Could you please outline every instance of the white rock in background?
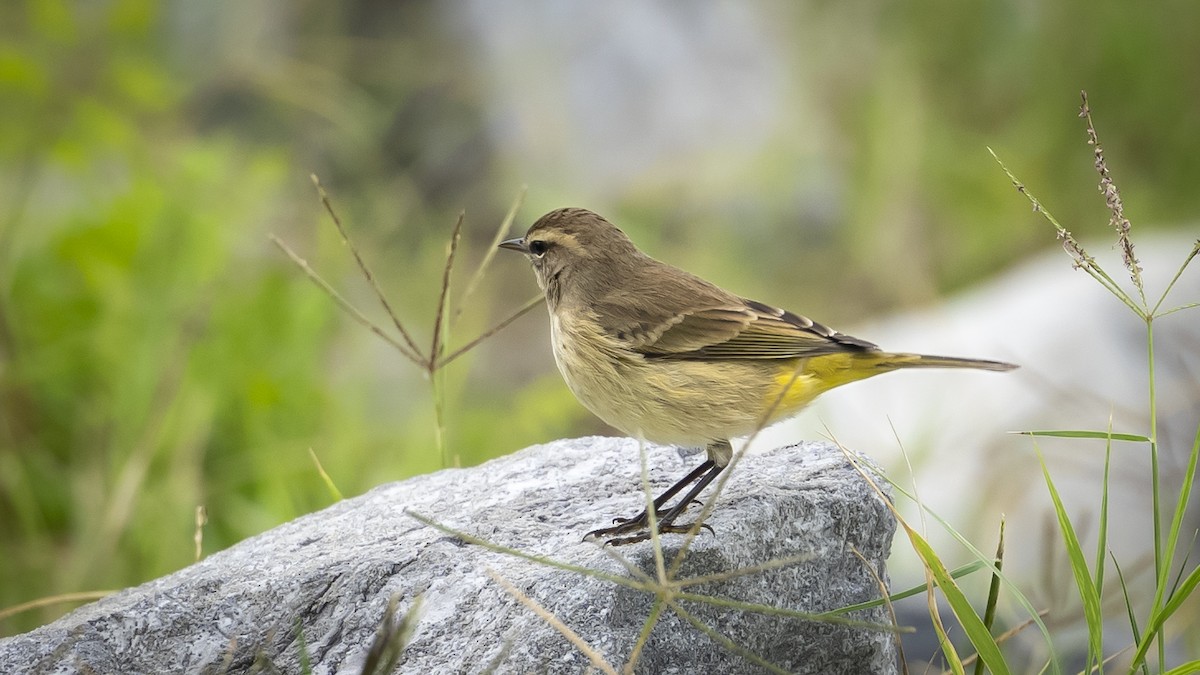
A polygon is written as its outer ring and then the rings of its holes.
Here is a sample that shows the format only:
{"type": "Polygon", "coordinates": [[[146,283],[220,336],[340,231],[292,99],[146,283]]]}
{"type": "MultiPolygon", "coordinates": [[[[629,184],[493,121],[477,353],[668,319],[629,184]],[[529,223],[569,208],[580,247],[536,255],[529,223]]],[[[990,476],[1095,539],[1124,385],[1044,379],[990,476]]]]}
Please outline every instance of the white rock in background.
{"type": "MultiPolygon", "coordinates": [[[[894,350],[1009,360],[1022,366],[1012,373],[931,370],[889,374],[827,393],[800,417],[765,431],[756,443],[765,448],[796,440],[820,438],[829,431],[847,447],[872,455],[903,487],[911,485],[900,445],[908,452],[919,497],[987,553],[993,551],[1001,513],[1007,517],[1006,572],[1038,606],[1052,608],[1048,623],[1075,621],[1078,599],[1032,439],[1009,431],[1107,428],[1111,412],[1113,431],[1148,434],[1145,324],[1061,253],[1055,250],[941,306],[864,327],[836,327],[894,350]]],[[[1173,509],[1187,455],[1200,423],[1200,308],[1168,315],[1155,323],[1161,471],[1164,482],[1164,509],[1173,509]]],[[[1108,541],[1138,601],[1145,602],[1152,586],[1152,521],[1149,454],[1145,444],[1117,442],[1113,446],[1108,541]]],[[[1037,439],[1087,552],[1095,550],[1104,454],[1103,440],[1037,439]]],[[[1145,236],[1136,241],[1149,295],[1157,298],[1192,248],[1194,236],[1145,236]]],[[[1162,308],[1200,301],[1200,261],[1193,261],[1162,308]]],[[[898,544],[892,570],[898,589],[925,579],[908,546],[898,544]]],[[[1086,247],[1116,281],[1132,287],[1117,252],[1106,241],[1086,247]]],[[[971,560],[934,520],[929,520],[929,537],[951,565],[971,560]]],[[[1185,533],[1200,525],[1200,499],[1194,499],[1185,533]]],[[[1117,618],[1127,626],[1123,606],[1115,596],[1117,618]]],[[[901,508],[917,522],[914,508],[901,508]]],[[[1119,596],[1118,583],[1105,587],[1119,596]]]]}

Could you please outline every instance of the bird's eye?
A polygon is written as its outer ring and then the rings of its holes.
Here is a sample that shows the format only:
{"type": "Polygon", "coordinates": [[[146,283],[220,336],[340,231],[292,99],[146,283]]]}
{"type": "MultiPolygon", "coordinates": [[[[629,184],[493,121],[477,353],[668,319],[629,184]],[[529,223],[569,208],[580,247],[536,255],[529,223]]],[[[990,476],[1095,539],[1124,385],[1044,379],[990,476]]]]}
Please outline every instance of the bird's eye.
{"type": "Polygon", "coordinates": [[[539,257],[545,254],[549,247],[549,245],[546,241],[540,240],[534,240],[528,243],[528,250],[533,254],[539,257]]]}

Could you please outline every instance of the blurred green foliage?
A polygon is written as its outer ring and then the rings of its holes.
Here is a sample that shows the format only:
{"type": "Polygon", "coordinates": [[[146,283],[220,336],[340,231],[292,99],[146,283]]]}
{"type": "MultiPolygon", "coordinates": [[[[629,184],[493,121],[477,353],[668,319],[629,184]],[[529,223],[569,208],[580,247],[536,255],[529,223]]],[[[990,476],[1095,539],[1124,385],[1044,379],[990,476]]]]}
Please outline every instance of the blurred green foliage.
{"type": "MultiPolygon", "coordinates": [[[[266,240],[275,231],[381,325],[388,325],[314,196],[307,174],[317,172],[398,312],[421,340],[428,340],[448,233],[460,208],[468,211],[459,279],[476,263],[521,183],[532,179],[488,137],[485,70],[437,3],[194,3],[145,0],[16,0],[0,5],[0,608],[63,592],[131,585],[182,567],[193,560],[194,508],[206,506],[205,553],[327,504],[330,498],[308,454],[310,447],[345,495],[438,467],[429,383],[409,364],[347,318],[266,240]]],[[[1158,221],[1181,221],[1196,214],[1200,45],[1187,32],[1200,23],[1200,7],[1177,1],[1155,11],[1078,0],[1044,7],[1013,2],[868,5],[818,2],[765,8],[774,30],[799,37],[780,60],[823,57],[810,83],[833,135],[821,160],[798,156],[790,142],[768,144],[753,167],[733,177],[697,165],[613,195],[557,180],[534,185],[517,230],[548,208],[569,203],[602,208],[652,252],[742,291],[835,321],[934,297],[1000,269],[1046,241],[983,148],[990,143],[1062,215],[1079,213],[1081,237],[1107,227],[1102,202],[1075,188],[1095,182],[1081,126],[1069,124],[1079,88],[1089,88],[1130,211],[1158,221]],[[832,173],[843,205],[817,214],[797,197],[796,179],[832,173]]],[[[605,429],[572,400],[554,373],[540,309],[448,369],[445,383],[449,445],[458,462],[470,464],[553,437],[605,429]]],[[[535,290],[524,261],[500,258],[453,330],[451,349],[508,314],[535,290]]],[[[61,613],[58,605],[0,622],[0,635],[27,629],[61,613]]]]}

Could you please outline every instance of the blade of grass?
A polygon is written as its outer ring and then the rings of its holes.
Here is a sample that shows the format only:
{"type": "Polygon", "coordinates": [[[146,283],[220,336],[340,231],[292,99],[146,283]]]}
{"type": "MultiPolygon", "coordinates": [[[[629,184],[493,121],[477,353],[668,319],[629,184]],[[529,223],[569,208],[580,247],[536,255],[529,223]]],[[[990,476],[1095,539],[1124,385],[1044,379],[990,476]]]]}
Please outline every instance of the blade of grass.
{"type": "Polygon", "coordinates": [[[1146,627],[1146,631],[1142,640],[1138,642],[1138,648],[1134,655],[1132,663],[1136,665],[1144,662],[1145,657],[1152,644],[1156,642],[1155,638],[1161,630],[1167,619],[1174,614],[1200,583],[1200,567],[1197,567],[1187,576],[1179,587],[1178,591],[1163,607],[1154,609],[1146,627]]]}
{"type": "Polygon", "coordinates": [[[1077,430],[1057,430],[1055,431],[1026,431],[1010,432],[1015,434],[1038,437],[1076,438],[1125,441],[1134,442],[1150,442],[1150,437],[1138,434],[1116,433],[1109,431],[1077,430]]]}
{"type": "Polygon", "coordinates": [[[937,603],[936,595],[933,590],[934,580],[931,568],[925,565],[925,573],[927,581],[926,585],[929,589],[926,595],[927,607],[932,623],[939,639],[938,644],[950,668],[950,672],[956,675],[965,675],[965,667],[952,643],[944,626],[937,603]]]}
{"type": "Polygon", "coordinates": [[[194,541],[194,562],[198,562],[202,558],[203,546],[203,529],[208,521],[206,509],[203,505],[197,505],[195,510],[193,543],[194,541]]]}
{"type": "MultiPolygon", "coordinates": [[[[1052,654],[1049,661],[1052,671],[1057,675],[1062,672],[1049,630],[1042,619],[1043,612],[1034,608],[1032,603],[1016,584],[999,570],[995,569],[988,557],[976,548],[973,543],[952,527],[948,521],[930,508],[918,502],[918,506],[932,517],[961,545],[965,548],[976,558],[976,562],[1000,576],[1017,602],[1028,614],[1038,627],[1045,644],[1052,654]]],[[[891,482],[892,487],[905,496],[910,496],[895,483],[891,482]]]]}
{"type": "Polygon", "coordinates": [[[1182,664],[1164,672],[1163,675],[1195,675],[1196,673],[1200,673],[1200,660],[1194,660],[1182,664]]]}
{"type": "MultiPolygon", "coordinates": [[[[1004,675],[1010,672],[1005,660],[988,628],[977,614],[965,595],[950,576],[948,571],[933,549],[922,536],[905,523],[903,525],[915,550],[927,569],[927,573],[937,580],[940,588],[966,635],[971,642],[984,664],[996,675],[1004,675]]],[[[960,661],[958,668],[963,668],[960,661]]]]}
{"type": "MultiPolygon", "coordinates": [[[[826,612],[823,614],[836,615],[876,607],[885,603],[883,598],[850,605],[826,612]]],[[[951,571],[950,577],[957,579],[984,568],[986,564],[978,560],[963,565],[951,571]]],[[[887,599],[894,602],[928,591],[927,584],[918,584],[903,591],[890,594],[887,599]]]]}
{"type": "MultiPolygon", "coordinates": [[[[1115,568],[1122,591],[1131,629],[1131,633],[1134,644],[1141,644],[1141,636],[1138,623],[1123,574],[1122,570],[1115,556],[1110,550],[1109,554],[1115,568]]],[[[1149,666],[1144,660],[1140,663],[1140,667],[1144,675],[1149,675],[1149,666]]]]}
{"type": "Polygon", "coordinates": [[[417,596],[402,618],[397,623],[396,616],[399,605],[399,594],[394,594],[390,599],[383,618],[369,648],[360,672],[364,675],[388,675],[395,670],[416,625],[421,603],[421,596],[417,596]]]}
{"type": "MultiPolygon", "coordinates": [[[[1031,617],[1031,619],[1027,619],[996,637],[996,641],[998,645],[1003,644],[1036,623],[1031,617]]],[[[964,666],[978,663],[978,653],[972,655],[963,661],[964,666]]],[[[1049,613],[1048,609],[1039,611],[1039,615],[1043,617],[1049,613]]],[[[1048,662],[1041,670],[1044,672],[1049,666],[1048,662]]]]}
{"type": "MultiPolygon", "coordinates": [[[[1167,547],[1165,555],[1165,566],[1169,568],[1173,561],[1178,545],[1178,536],[1183,527],[1183,520],[1186,516],[1196,472],[1197,463],[1200,458],[1200,426],[1198,426],[1196,434],[1183,477],[1181,486],[1172,520],[1168,530],[1167,547]]],[[[1163,586],[1167,585],[1164,578],[1163,586]]]]}
{"type": "Polygon", "coordinates": [[[739,577],[810,561],[817,557],[813,554],[799,554],[780,558],[772,559],[766,562],[723,572],[675,580],[672,581],[676,587],[681,588],[708,583],[724,581],[739,577]]]}
{"type": "MultiPolygon", "coordinates": [[[[890,500],[884,498],[884,502],[908,537],[911,545],[925,567],[927,582],[930,587],[928,592],[930,615],[943,642],[943,651],[953,671],[965,675],[961,660],[948,639],[941,621],[932,585],[935,580],[967,636],[985,664],[996,675],[1004,675],[1009,673],[1008,667],[992,636],[928,542],[903,517],[890,500]]],[[[861,464],[844,446],[838,443],[850,463],[882,499],[884,494],[878,484],[864,469],[861,464]]],[[[1001,574],[1000,570],[988,563],[996,574],[1001,574]]],[[[982,561],[983,556],[976,551],[982,561]]],[[[924,510],[924,504],[918,503],[924,510]]]]}
{"type": "Polygon", "coordinates": [[[1097,550],[1095,564],[1095,581],[1096,595],[1100,598],[1104,598],[1104,574],[1107,545],[1107,537],[1110,471],[1112,447],[1111,436],[1111,429],[1113,421],[1113,414],[1111,410],[1108,423],[1110,434],[1105,444],[1105,457],[1101,488],[1101,498],[1098,533],[1097,550]]]}
{"type": "Polygon", "coordinates": [[[341,501],[344,499],[343,495],[334,483],[311,447],[308,450],[310,457],[314,464],[318,473],[334,500],[335,501],[341,501]]]}
{"type": "Polygon", "coordinates": [[[1102,659],[1102,640],[1103,620],[1099,596],[1090,572],[1087,567],[1076,532],[1051,476],[1040,449],[1035,442],[1035,448],[1052,501],[1076,585],[1082,599],[1088,631],[1088,666],[1102,659]]]}
{"type": "MultiPolygon", "coordinates": [[[[962,628],[986,666],[996,675],[1004,675],[1009,672],[1007,664],[991,634],[928,542],[902,516],[891,501],[885,498],[884,502],[906,534],[914,551],[922,561],[930,588],[928,593],[931,617],[943,641],[943,651],[955,673],[965,673],[960,659],[949,641],[941,624],[932,584],[936,581],[962,628]]],[[[882,498],[884,492],[846,448],[839,443],[840,447],[852,465],[882,498]]],[[[967,542],[968,546],[981,562],[985,560],[984,556],[967,542]]],[[[1003,577],[1001,570],[988,561],[987,566],[997,575],[1003,577]]],[[[946,524],[949,531],[962,542],[966,540],[946,524]]],[[[916,502],[921,509],[927,510],[924,504],[916,502]]],[[[896,489],[903,492],[895,483],[888,480],[896,489]]],[[[941,521],[940,517],[930,510],[930,514],[941,521]]],[[[1030,609],[1030,613],[1037,618],[1037,612],[1030,609]]],[[[1039,626],[1045,627],[1038,618],[1039,626]]],[[[1018,598],[1024,598],[1017,592],[1018,598]]]]}
{"type": "MultiPolygon", "coordinates": [[[[994,623],[1001,581],[999,573],[994,573],[991,578],[983,622],[984,626],[990,634],[994,623]]],[[[994,563],[996,570],[1002,569],[1004,550],[1005,518],[1001,515],[998,543],[994,563]]],[[[974,675],[982,675],[984,664],[982,660],[976,658],[974,671],[974,675]]]]}

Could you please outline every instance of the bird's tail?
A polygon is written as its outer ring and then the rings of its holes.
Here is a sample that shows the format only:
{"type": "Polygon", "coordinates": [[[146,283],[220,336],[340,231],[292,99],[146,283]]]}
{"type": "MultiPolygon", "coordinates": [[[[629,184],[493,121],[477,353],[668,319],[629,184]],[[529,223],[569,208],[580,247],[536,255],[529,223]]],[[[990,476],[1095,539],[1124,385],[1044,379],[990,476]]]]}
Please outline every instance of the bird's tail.
{"type": "Polygon", "coordinates": [[[873,355],[877,360],[874,367],[887,371],[905,368],[967,368],[994,371],[1008,371],[1018,368],[1015,364],[991,360],[902,353],[885,353],[873,355]]]}

